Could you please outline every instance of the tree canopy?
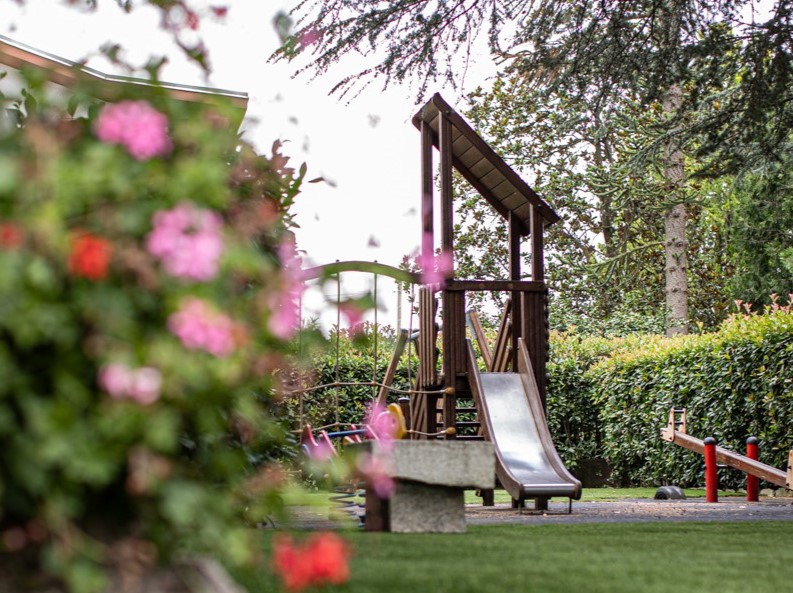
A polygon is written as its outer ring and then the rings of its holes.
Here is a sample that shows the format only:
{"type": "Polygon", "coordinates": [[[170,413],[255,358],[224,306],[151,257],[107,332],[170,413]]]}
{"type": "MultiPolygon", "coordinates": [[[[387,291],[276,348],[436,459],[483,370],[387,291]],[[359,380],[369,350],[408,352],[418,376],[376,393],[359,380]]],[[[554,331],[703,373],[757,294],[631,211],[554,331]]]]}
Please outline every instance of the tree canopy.
{"type": "Polygon", "coordinates": [[[660,100],[671,84],[687,84],[685,113],[697,115],[674,129],[676,134],[705,134],[708,140],[699,146],[701,153],[718,153],[721,157],[707,164],[720,172],[789,150],[788,133],[793,115],[790,80],[793,72],[793,1],[779,0],[768,11],[768,2],[741,0],[717,3],[706,0],[583,0],[575,3],[562,0],[398,0],[374,3],[357,0],[304,0],[295,8],[298,28],[274,57],[287,60],[304,53],[311,62],[304,68],[322,74],[347,55],[361,55],[366,65],[339,81],[333,90],[344,94],[379,77],[385,84],[418,79],[422,93],[437,79],[456,83],[463,74],[465,61],[482,33],[495,60],[523,78],[524,84],[583,98],[595,106],[632,94],[646,103],[660,100]]]}

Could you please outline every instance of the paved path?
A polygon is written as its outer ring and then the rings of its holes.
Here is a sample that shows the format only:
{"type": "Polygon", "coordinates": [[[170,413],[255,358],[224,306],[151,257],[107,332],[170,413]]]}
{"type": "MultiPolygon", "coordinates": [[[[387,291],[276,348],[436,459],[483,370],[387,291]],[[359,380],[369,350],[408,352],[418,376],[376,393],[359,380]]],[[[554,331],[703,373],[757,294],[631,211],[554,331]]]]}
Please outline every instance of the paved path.
{"type": "Polygon", "coordinates": [[[502,504],[491,507],[466,505],[466,520],[468,525],[489,524],[557,524],[642,522],[665,521],[724,521],[793,520],[793,498],[769,498],[753,504],[737,498],[723,498],[717,503],[707,503],[702,499],[673,500],[627,499],[616,502],[573,502],[572,514],[567,515],[567,502],[551,501],[548,513],[538,513],[526,508],[523,512],[511,508],[509,504],[502,504]]]}
{"type": "MultiPolygon", "coordinates": [[[[747,503],[742,498],[721,498],[719,503],[707,503],[702,499],[672,500],[626,499],[615,502],[573,502],[572,514],[567,514],[567,501],[551,501],[549,512],[537,513],[529,509],[519,511],[508,504],[498,504],[493,507],[484,507],[479,504],[466,505],[466,521],[467,525],[514,524],[536,525],[541,524],[622,523],[633,522],[684,521],[743,521],[776,520],[793,521],[793,498],[763,498],[759,503],[747,503]]],[[[329,516],[327,511],[310,507],[296,507],[291,521],[277,524],[278,528],[323,529],[355,528],[361,523],[349,513],[339,510],[329,516]]],[[[355,507],[354,513],[359,515],[363,510],[355,507]]],[[[274,524],[263,524],[262,527],[274,527],[274,524]]]]}

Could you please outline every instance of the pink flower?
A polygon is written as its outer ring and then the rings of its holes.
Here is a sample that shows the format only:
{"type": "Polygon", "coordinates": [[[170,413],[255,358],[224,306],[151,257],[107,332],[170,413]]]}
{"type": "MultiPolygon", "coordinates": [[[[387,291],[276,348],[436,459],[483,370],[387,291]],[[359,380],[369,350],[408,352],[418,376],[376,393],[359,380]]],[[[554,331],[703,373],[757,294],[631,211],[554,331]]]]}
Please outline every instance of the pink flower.
{"type": "Polygon", "coordinates": [[[108,104],[104,106],[97,119],[94,126],[95,132],[98,138],[105,143],[120,144],[137,160],[147,160],[155,156],[167,155],[173,146],[168,135],[168,120],[164,115],[153,108],[147,101],[139,101],[123,101],[116,104],[108,104]]]}
{"type": "Polygon", "coordinates": [[[200,281],[210,280],[216,276],[219,266],[219,261],[224,249],[222,234],[223,226],[222,217],[212,210],[199,208],[190,202],[182,202],[170,210],[160,210],[153,216],[153,229],[146,239],[146,248],[149,253],[160,260],[166,273],[174,277],[200,281]]]}
{"type": "Polygon", "coordinates": [[[353,331],[353,333],[359,333],[362,329],[362,323],[365,311],[365,310],[352,300],[339,304],[340,311],[346,318],[349,326],[353,331]]]}
{"type": "Polygon", "coordinates": [[[299,301],[304,289],[302,270],[302,259],[298,256],[294,240],[286,240],[278,246],[278,257],[281,264],[281,285],[280,290],[274,293],[269,300],[271,312],[268,325],[271,332],[280,339],[290,339],[299,328],[300,320],[299,301]]]}
{"type": "Polygon", "coordinates": [[[424,233],[422,240],[422,249],[420,255],[416,257],[416,262],[421,272],[421,282],[424,284],[439,284],[443,286],[447,276],[454,269],[453,257],[451,253],[442,251],[437,255],[431,254],[432,246],[432,236],[428,233],[424,233]]]}
{"type": "Polygon", "coordinates": [[[305,50],[308,47],[316,43],[320,38],[320,36],[317,30],[313,28],[309,28],[299,34],[298,39],[299,46],[301,50],[305,50]]]}
{"type": "Polygon", "coordinates": [[[364,421],[370,437],[378,441],[380,448],[387,451],[393,449],[393,441],[396,439],[399,428],[399,424],[398,419],[383,406],[375,404],[371,406],[364,421]]]}
{"type": "Polygon", "coordinates": [[[150,405],[159,399],[162,382],[162,376],[159,370],[153,367],[143,367],[132,369],[123,363],[111,363],[102,367],[99,372],[98,381],[100,388],[115,399],[130,399],[142,405],[150,405]]]}
{"type": "Polygon", "coordinates": [[[142,367],[133,371],[129,388],[128,393],[129,398],[143,405],[148,405],[156,401],[159,397],[162,384],[162,375],[156,368],[150,367],[142,367]]]}
{"type": "Polygon", "coordinates": [[[394,492],[396,487],[396,483],[390,474],[390,467],[386,459],[382,455],[376,454],[364,454],[359,456],[356,463],[356,467],[358,471],[367,483],[367,485],[380,499],[384,500],[389,499],[394,492]]]}
{"type": "Polygon", "coordinates": [[[131,380],[131,374],[128,366],[120,363],[112,363],[102,367],[99,372],[98,383],[101,389],[116,399],[122,399],[127,396],[131,380]]]}
{"type": "Polygon", "coordinates": [[[170,316],[168,320],[168,328],[182,343],[187,349],[199,349],[204,350],[217,357],[224,357],[232,353],[236,346],[236,325],[228,316],[212,309],[206,302],[196,298],[187,298],[182,303],[178,311],[170,316]]]}
{"type": "Polygon", "coordinates": [[[441,252],[440,254],[428,256],[420,255],[418,259],[418,264],[421,270],[421,280],[423,284],[438,284],[443,285],[449,272],[453,271],[453,261],[452,254],[447,252],[441,252]]]}

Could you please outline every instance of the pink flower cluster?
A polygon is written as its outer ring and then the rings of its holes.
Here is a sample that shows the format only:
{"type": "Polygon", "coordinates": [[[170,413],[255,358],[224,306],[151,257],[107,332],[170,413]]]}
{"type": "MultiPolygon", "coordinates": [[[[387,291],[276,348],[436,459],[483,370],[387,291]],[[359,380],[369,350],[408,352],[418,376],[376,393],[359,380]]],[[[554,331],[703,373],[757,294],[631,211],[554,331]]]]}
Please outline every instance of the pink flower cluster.
{"type": "Polygon", "coordinates": [[[271,313],[268,325],[271,332],[280,339],[288,339],[296,332],[300,324],[299,300],[304,288],[302,272],[302,260],[297,254],[296,247],[293,241],[287,240],[279,245],[278,256],[282,266],[281,275],[282,283],[281,290],[273,294],[270,303],[271,313]]]}
{"type": "Polygon", "coordinates": [[[356,302],[354,301],[347,301],[339,304],[340,311],[346,318],[349,326],[353,334],[359,334],[363,332],[363,324],[365,309],[356,302]]]}
{"type": "Polygon", "coordinates": [[[147,160],[155,156],[167,155],[173,147],[168,132],[168,121],[166,116],[154,109],[147,101],[123,101],[116,104],[108,104],[104,106],[97,119],[94,127],[96,135],[102,142],[122,145],[136,160],[147,160]]]}
{"type": "Polygon", "coordinates": [[[399,421],[387,408],[381,405],[373,404],[368,411],[364,423],[371,438],[378,441],[380,448],[385,451],[392,451],[399,429],[399,421]]]}
{"type": "Polygon", "coordinates": [[[388,409],[380,405],[374,404],[370,408],[364,421],[368,434],[374,440],[372,452],[361,455],[356,459],[356,469],[358,473],[366,482],[368,487],[381,499],[389,499],[397,486],[391,474],[391,466],[388,454],[393,450],[399,429],[399,421],[388,409]]]}
{"type": "Polygon", "coordinates": [[[417,262],[421,271],[421,280],[423,284],[438,284],[443,285],[448,273],[453,270],[453,262],[451,253],[443,252],[439,254],[427,256],[421,255],[417,258],[417,262]]]}
{"type": "Polygon", "coordinates": [[[236,345],[236,325],[228,316],[215,310],[203,300],[195,298],[187,298],[182,302],[178,311],[170,316],[168,320],[168,328],[182,343],[186,348],[204,350],[217,357],[224,357],[232,353],[236,345]]]}
{"type": "Polygon", "coordinates": [[[149,405],[159,399],[162,382],[162,376],[159,370],[153,367],[142,367],[133,369],[122,363],[110,363],[102,367],[99,372],[98,381],[100,388],[114,398],[119,400],[128,399],[143,405],[149,405]]]}
{"type": "Polygon", "coordinates": [[[391,474],[391,467],[387,457],[381,454],[375,453],[367,453],[359,456],[356,463],[356,468],[365,481],[367,485],[380,499],[385,500],[389,499],[393,494],[396,488],[396,484],[391,474]]]}
{"type": "Polygon", "coordinates": [[[416,262],[421,274],[421,282],[424,284],[439,284],[443,286],[449,273],[453,271],[454,265],[452,253],[442,251],[437,255],[428,253],[432,250],[432,236],[428,233],[424,233],[422,239],[422,253],[416,257],[416,262]]]}
{"type": "Polygon", "coordinates": [[[153,229],[146,239],[146,248],[149,253],[160,260],[166,273],[174,277],[198,281],[205,281],[213,279],[218,271],[220,257],[223,252],[224,246],[222,234],[223,224],[222,218],[214,211],[197,207],[192,202],[182,202],[170,210],[160,210],[153,216],[153,229]]]}

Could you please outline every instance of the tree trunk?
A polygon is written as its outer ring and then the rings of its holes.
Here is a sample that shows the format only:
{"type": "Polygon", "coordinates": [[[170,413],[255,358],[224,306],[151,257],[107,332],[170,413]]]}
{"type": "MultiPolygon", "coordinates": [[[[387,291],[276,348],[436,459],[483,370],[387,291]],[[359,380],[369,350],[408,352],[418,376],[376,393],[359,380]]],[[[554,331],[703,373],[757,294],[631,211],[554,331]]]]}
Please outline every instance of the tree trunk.
{"type": "MultiPolygon", "coordinates": [[[[677,141],[673,138],[666,147],[664,158],[665,164],[664,175],[666,182],[668,200],[673,204],[665,216],[665,245],[666,261],[665,265],[667,322],[667,336],[688,334],[688,308],[687,253],[688,245],[686,237],[687,210],[681,195],[684,182],[684,158],[677,141]]],[[[673,115],[682,105],[682,92],[679,86],[673,85],[664,96],[663,107],[666,114],[673,115]]]]}

